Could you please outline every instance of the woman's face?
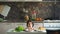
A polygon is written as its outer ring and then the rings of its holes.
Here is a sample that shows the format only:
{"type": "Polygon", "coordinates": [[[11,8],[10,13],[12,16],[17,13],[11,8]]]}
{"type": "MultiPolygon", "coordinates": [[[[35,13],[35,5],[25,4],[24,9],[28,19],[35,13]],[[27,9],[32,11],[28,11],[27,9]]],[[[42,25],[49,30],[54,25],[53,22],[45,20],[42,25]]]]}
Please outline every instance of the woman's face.
{"type": "Polygon", "coordinates": [[[32,22],[29,22],[28,25],[28,27],[32,27],[32,22]]]}

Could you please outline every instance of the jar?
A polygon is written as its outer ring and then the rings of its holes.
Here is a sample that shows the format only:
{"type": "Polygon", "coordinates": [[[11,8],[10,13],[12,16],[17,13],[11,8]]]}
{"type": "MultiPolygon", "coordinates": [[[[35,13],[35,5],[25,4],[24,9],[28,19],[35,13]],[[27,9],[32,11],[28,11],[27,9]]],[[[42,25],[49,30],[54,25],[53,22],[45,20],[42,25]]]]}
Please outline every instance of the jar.
{"type": "Polygon", "coordinates": [[[25,20],[28,21],[29,20],[29,16],[27,15],[25,15],[25,20]]]}

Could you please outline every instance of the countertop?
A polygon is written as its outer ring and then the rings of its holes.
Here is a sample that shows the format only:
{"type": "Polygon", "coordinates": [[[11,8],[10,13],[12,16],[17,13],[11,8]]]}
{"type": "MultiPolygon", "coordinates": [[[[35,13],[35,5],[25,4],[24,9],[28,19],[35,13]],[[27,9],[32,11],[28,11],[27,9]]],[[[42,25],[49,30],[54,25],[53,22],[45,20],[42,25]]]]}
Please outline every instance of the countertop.
{"type": "Polygon", "coordinates": [[[46,34],[46,32],[16,32],[18,33],[14,32],[15,33],[12,32],[10,33],[6,33],[9,34],[46,34]]]}
{"type": "MultiPolygon", "coordinates": [[[[26,21],[16,20],[18,21],[10,20],[5,20],[1,22],[0,23],[26,23],[26,21]]],[[[38,23],[42,23],[44,21],[33,21],[31,22],[38,23]]]]}
{"type": "Polygon", "coordinates": [[[38,31],[28,32],[24,31],[20,32],[12,32],[13,29],[11,29],[7,31],[7,34],[46,34],[46,31],[38,31]]]}
{"type": "MultiPolygon", "coordinates": [[[[45,20],[41,21],[33,21],[31,22],[38,23],[60,23],[60,20],[45,20]]],[[[26,23],[26,21],[18,20],[7,20],[0,22],[1,23],[26,23]]]]}

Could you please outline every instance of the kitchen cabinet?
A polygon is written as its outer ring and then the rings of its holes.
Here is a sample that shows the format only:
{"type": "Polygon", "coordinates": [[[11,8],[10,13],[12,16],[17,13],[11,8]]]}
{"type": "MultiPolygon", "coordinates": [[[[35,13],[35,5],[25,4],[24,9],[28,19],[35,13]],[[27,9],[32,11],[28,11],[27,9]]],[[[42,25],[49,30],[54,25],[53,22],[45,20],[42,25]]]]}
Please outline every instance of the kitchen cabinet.
{"type": "MultiPolygon", "coordinates": [[[[9,27],[8,23],[0,23],[0,33],[2,34],[6,34],[6,32],[9,28],[9,27]]],[[[10,24],[10,23],[9,22],[9,24],[10,24]]]]}
{"type": "Polygon", "coordinates": [[[47,34],[60,34],[59,32],[60,30],[47,30],[47,34]]]}
{"type": "Polygon", "coordinates": [[[9,29],[13,29],[17,27],[19,25],[21,25],[26,26],[24,24],[26,23],[11,23],[13,22],[9,23],[6,22],[2,23],[0,21],[0,34],[6,34],[6,33],[9,29]]]}
{"type": "Polygon", "coordinates": [[[6,23],[8,22],[2,23],[0,21],[0,34],[6,34],[6,32],[10,29],[17,28],[15,27],[21,24],[19,23],[6,23]]]}

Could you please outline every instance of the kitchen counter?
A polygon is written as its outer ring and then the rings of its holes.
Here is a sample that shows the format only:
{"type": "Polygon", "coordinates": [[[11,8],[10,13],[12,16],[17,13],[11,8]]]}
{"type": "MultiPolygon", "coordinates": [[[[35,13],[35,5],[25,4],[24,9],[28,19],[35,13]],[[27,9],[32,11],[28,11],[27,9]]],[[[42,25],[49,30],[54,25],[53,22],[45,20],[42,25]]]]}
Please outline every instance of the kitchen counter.
{"type": "Polygon", "coordinates": [[[16,20],[18,21],[14,20],[5,20],[1,22],[0,23],[16,23],[23,22],[24,23],[26,21],[16,20]]]}
{"type": "MultiPolygon", "coordinates": [[[[21,25],[25,27],[26,27],[26,23],[24,22],[19,22],[7,21],[9,22],[6,21],[4,22],[0,22],[0,34],[7,34],[6,31],[8,31],[10,29],[16,28],[16,26],[21,25]]],[[[48,26],[47,24],[52,24],[50,25],[54,24],[53,25],[57,25],[57,28],[58,26],[59,28],[60,26],[59,26],[60,24],[56,23],[47,23],[46,25],[45,23],[44,25],[48,27],[48,26]]],[[[35,21],[34,26],[36,28],[38,27],[36,26],[41,26],[42,24],[43,23],[36,23],[35,21]]],[[[39,33],[42,34],[40,33],[44,34],[44,32],[37,32],[35,33],[39,33]]],[[[51,26],[49,26],[49,27],[53,27],[51,26]]],[[[28,33],[30,33],[29,31],[28,33]]],[[[26,33],[26,32],[25,31],[25,33],[26,33]]],[[[55,26],[54,26],[54,27],[55,27],[55,26]]]]}
{"type": "MultiPolygon", "coordinates": [[[[42,21],[33,21],[31,22],[38,23],[60,23],[60,20],[46,20],[42,21]]],[[[6,20],[8,21],[4,21],[0,22],[1,23],[26,23],[26,21],[18,20],[6,20]]]]}
{"type": "Polygon", "coordinates": [[[12,32],[12,29],[11,29],[7,31],[7,34],[46,34],[46,31],[40,31],[28,32],[24,31],[20,32],[12,32]]]}
{"type": "MultiPolygon", "coordinates": [[[[22,26],[26,27],[26,23],[20,23],[22,22],[18,23],[12,23],[14,22],[10,23],[6,22],[8,23],[0,23],[0,34],[7,34],[7,32],[9,29],[13,29],[17,27],[16,26],[22,25],[22,26]]],[[[34,26],[36,29],[38,25],[42,25],[42,23],[33,23],[35,24],[34,26]]],[[[43,34],[45,32],[41,32],[43,34]]],[[[35,32],[38,33],[39,33],[39,32],[35,32]]]]}
{"type": "MultiPolygon", "coordinates": [[[[26,21],[16,20],[18,21],[9,20],[4,21],[0,22],[1,23],[26,23],[26,21]]],[[[38,23],[42,23],[44,21],[33,21],[31,22],[38,23]]]]}
{"type": "Polygon", "coordinates": [[[17,32],[12,33],[14,32],[9,33],[11,32],[7,33],[8,34],[46,34],[46,32],[18,32],[16,33],[17,32]]]}

